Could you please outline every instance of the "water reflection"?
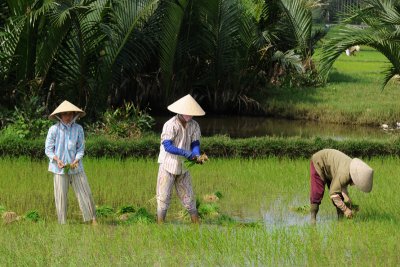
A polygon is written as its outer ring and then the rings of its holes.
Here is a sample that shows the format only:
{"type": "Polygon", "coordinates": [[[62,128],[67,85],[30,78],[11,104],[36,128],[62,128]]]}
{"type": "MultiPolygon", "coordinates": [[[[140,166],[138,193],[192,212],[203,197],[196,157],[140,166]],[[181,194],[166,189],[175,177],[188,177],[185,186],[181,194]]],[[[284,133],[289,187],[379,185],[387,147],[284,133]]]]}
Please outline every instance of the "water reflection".
{"type": "MultiPolygon", "coordinates": [[[[221,134],[229,136],[233,138],[258,137],[263,136],[274,136],[289,137],[293,136],[308,137],[330,137],[335,139],[356,138],[387,138],[399,133],[384,131],[378,127],[374,127],[351,125],[344,125],[324,123],[312,121],[306,121],[292,120],[258,117],[234,116],[218,116],[208,117],[196,117],[195,119],[200,125],[203,136],[209,136],[221,134]]],[[[157,133],[161,133],[163,124],[171,117],[161,116],[155,116],[156,124],[154,128],[157,133]]]]}

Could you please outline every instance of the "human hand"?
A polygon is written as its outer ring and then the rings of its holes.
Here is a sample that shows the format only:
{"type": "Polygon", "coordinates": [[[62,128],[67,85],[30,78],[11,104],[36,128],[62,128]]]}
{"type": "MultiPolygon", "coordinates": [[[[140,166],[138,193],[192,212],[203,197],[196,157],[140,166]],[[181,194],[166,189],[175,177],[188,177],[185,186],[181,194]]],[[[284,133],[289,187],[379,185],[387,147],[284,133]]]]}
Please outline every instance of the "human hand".
{"type": "Polygon", "coordinates": [[[57,164],[58,168],[62,169],[62,167],[63,169],[65,165],[61,160],[57,159],[57,164]]]}
{"type": "Polygon", "coordinates": [[[200,156],[197,156],[196,159],[196,163],[199,164],[203,164],[205,162],[209,160],[207,155],[204,153],[200,156]]]}
{"type": "Polygon", "coordinates": [[[347,208],[344,212],[344,214],[347,219],[351,219],[353,216],[353,211],[349,208],[347,208]]]}
{"type": "Polygon", "coordinates": [[[79,160],[75,160],[70,164],[70,168],[72,169],[76,169],[78,166],[79,160]]]}

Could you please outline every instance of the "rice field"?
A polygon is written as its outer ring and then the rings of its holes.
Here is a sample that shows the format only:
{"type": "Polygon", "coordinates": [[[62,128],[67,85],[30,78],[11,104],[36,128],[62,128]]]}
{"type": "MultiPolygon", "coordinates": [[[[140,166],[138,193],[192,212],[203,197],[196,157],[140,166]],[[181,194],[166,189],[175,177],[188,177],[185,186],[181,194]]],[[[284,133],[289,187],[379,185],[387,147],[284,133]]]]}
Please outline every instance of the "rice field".
{"type": "MultiPolygon", "coordinates": [[[[264,97],[264,101],[262,105],[271,115],[289,118],[311,120],[343,124],[370,125],[381,125],[382,123],[393,124],[400,120],[400,110],[398,104],[398,100],[400,96],[399,82],[391,81],[382,91],[382,85],[384,77],[383,73],[390,65],[388,60],[379,52],[369,47],[361,46],[361,50],[354,56],[349,57],[344,53],[335,61],[326,86],[321,86],[313,88],[295,88],[285,87],[271,89],[264,97]]],[[[315,56],[316,60],[319,58],[318,52],[315,56]]]]}
{"type": "MultiPolygon", "coordinates": [[[[350,194],[354,202],[361,207],[353,220],[337,221],[335,209],[326,195],[321,206],[317,226],[309,225],[308,214],[293,211],[293,208],[306,206],[308,202],[309,186],[309,159],[270,158],[256,160],[238,159],[212,159],[204,165],[191,167],[194,190],[200,201],[205,195],[220,192],[223,196],[218,200],[219,212],[233,219],[236,223],[221,223],[205,219],[201,225],[192,225],[178,216],[183,211],[174,191],[173,201],[167,215],[167,223],[159,226],[153,222],[139,222],[131,224],[121,224],[114,220],[99,218],[99,225],[95,227],[82,223],[78,206],[72,188],[69,195],[68,225],[58,225],[54,208],[52,177],[47,171],[47,162],[21,158],[0,158],[1,177],[0,182],[0,206],[15,212],[22,217],[30,211],[37,211],[40,217],[38,222],[22,219],[16,222],[0,225],[0,266],[200,266],[327,266],[396,266],[400,262],[399,245],[400,234],[398,230],[400,197],[396,190],[400,185],[400,170],[399,159],[389,157],[366,160],[375,170],[374,189],[369,195],[350,187],[350,194]]],[[[158,166],[154,159],[132,159],[123,160],[86,158],[84,163],[97,207],[107,206],[117,209],[122,206],[130,205],[144,208],[154,215],[156,210],[154,199],[158,166]]]]}

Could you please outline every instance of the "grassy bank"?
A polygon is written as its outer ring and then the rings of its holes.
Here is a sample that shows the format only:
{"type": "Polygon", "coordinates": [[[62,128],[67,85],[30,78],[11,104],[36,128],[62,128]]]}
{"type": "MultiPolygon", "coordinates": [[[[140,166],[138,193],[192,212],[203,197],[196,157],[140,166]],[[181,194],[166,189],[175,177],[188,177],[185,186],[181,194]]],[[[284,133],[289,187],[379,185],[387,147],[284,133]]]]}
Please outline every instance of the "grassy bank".
{"type": "Polygon", "coordinates": [[[367,47],[361,47],[361,51],[356,56],[348,57],[343,53],[335,63],[327,85],[323,87],[311,88],[277,88],[269,91],[261,105],[267,110],[269,115],[294,119],[317,120],[327,122],[349,124],[378,125],[384,123],[388,123],[392,124],[400,120],[400,109],[398,103],[400,96],[400,85],[395,83],[390,83],[382,92],[381,88],[383,77],[382,71],[388,66],[388,61],[383,55],[372,49],[367,47]]]}
{"type": "MultiPolygon", "coordinates": [[[[398,205],[400,198],[396,190],[400,185],[400,168],[397,158],[385,157],[366,160],[375,170],[374,190],[369,194],[362,193],[353,188],[349,188],[353,201],[360,205],[360,211],[353,220],[337,222],[334,209],[326,195],[323,201],[317,226],[313,227],[308,224],[308,215],[292,212],[290,207],[308,204],[309,179],[309,159],[271,158],[260,160],[226,159],[212,159],[205,165],[192,167],[194,190],[198,197],[217,191],[222,192],[223,196],[219,201],[221,212],[239,221],[252,221],[258,223],[250,227],[237,224],[223,226],[211,223],[204,223],[197,227],[180,220],[177,215],[182,210],[175,193],[168,215],[168,224],[161,226],[150,223],[140,223],[129,225],[121,225],[99,218],[100,226],[93,228],[82,223],[74,194],[70,191],[69,225],[57,226],[53,201],[52,178],[46,171],[47,165],[45,161],[32,161],[28,159],[0,159],[2,174],[0,181],[0,204],[22,215],[30,210],[37,210],[42,218],[37,224],[24,220],[8,225],[0,225],[0,265],[30,266],[34,265],[69,266],[83,265],[94,266],[127,265],[154,266],[202,266],[206,265],[241,266],[245,265],[302,266],[338,266],[347,265],[356,266],[395,265],[400,261],[398,240],[400,236],[398,229],[399,218],[398,205]]],[[[155,160],[135,159],[120,160],[106,159],[85,159],[85,166],[97,205],[108,205],[115,208],[129,204],[144,207],[155,214],[155,205],[149,200],[154,196],[157,168],[155,160]]]]}

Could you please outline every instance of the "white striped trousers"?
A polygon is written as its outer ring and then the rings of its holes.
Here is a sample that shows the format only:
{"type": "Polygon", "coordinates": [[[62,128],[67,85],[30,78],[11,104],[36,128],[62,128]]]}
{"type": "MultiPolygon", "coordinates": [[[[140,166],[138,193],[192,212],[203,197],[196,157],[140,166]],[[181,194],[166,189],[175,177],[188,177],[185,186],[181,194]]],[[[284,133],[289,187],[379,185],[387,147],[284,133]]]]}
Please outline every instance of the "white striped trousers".
{"type": "Polygon", "coordinates": [[[70,182],[71,183],[76,195],[83,217],[83,221],[88,221],[92,220],[96,218],[96,214],[95,207],[92,195],[85,172],[80,172],[80,173],[68,175],[60,174],[54,174],[54,188],[55,204],[57,212],[58,220],[59,224],[65,224],[67,215],[67,205],[68,201],[67,196],[70,182]]]}

